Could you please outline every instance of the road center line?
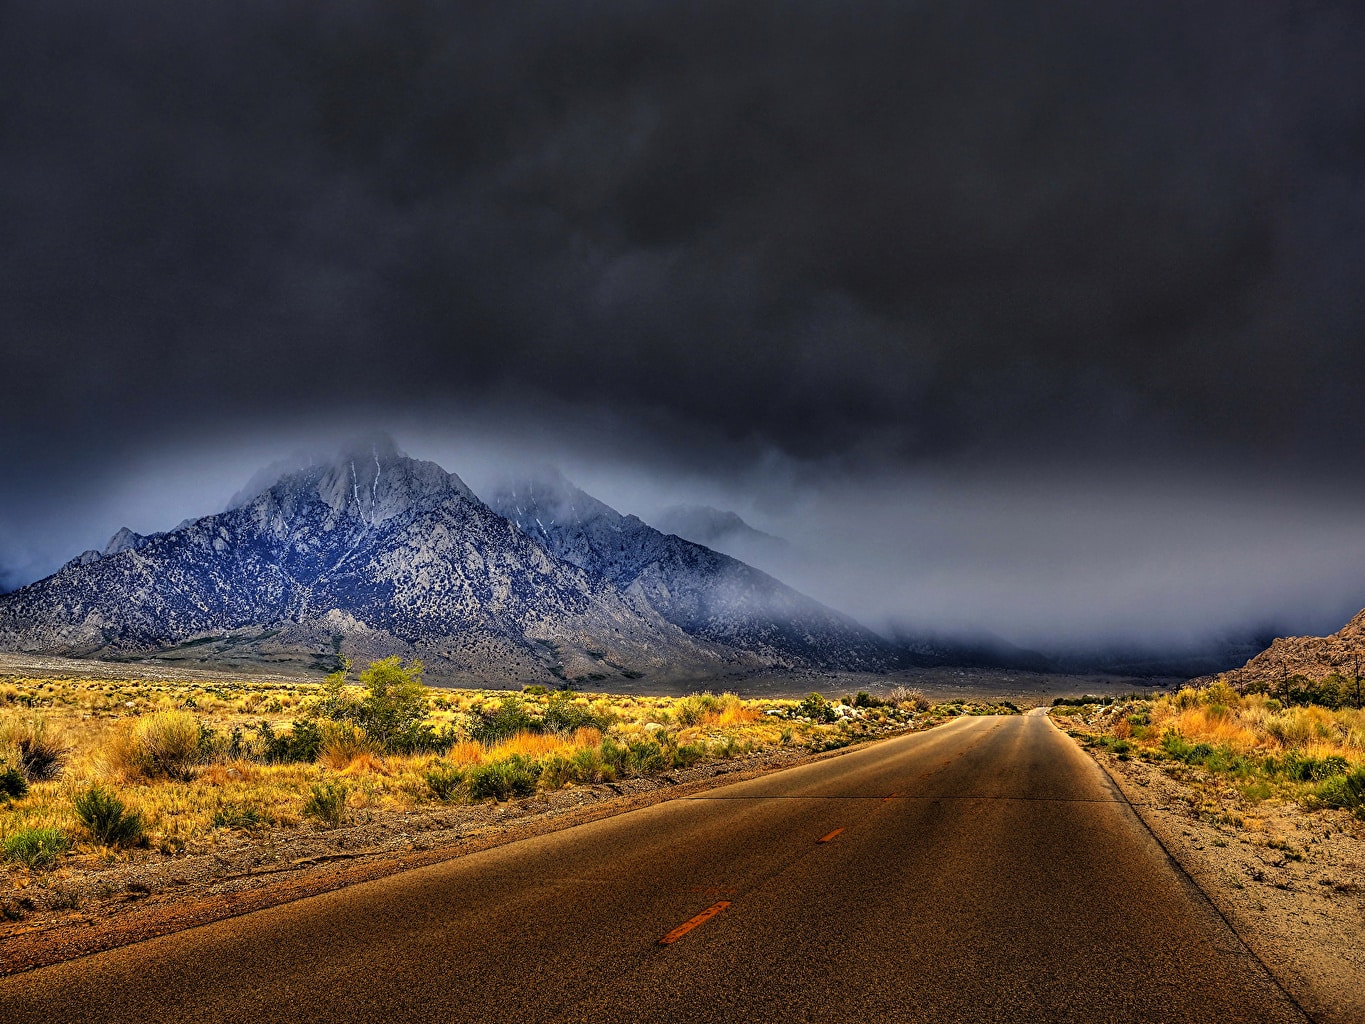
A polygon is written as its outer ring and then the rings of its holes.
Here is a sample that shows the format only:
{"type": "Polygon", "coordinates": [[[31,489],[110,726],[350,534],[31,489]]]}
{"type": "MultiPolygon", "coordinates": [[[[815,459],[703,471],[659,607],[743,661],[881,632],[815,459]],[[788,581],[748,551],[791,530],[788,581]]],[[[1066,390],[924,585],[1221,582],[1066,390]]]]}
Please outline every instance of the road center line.
{"type": "Polygon", "coordinates": [[[670,931],[659,940],[659,945],[667,946],[671,945],[692,930],[718,914],[730,906],[731,901],[720,901],[670,931]]]}
{"type": "Polygon", "coordinates": [[[832,841],[841,833],[845,830],[843,826],[834,830],[817,840],[818,843],[827,843],[832,841]]]}

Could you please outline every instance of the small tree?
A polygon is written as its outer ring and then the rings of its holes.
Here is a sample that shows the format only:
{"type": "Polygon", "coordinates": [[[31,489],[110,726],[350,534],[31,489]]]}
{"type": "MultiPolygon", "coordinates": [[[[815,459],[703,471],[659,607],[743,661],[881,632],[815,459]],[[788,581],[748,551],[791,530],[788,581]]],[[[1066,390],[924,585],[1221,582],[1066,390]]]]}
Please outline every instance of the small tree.
{"type": "Polygon", "coordinates": [[[422,661],[415,660],[404,666],[400,657],[395,656],[374,662],[358,677],[368,692],[360,701],[357,721],[369,735],[386,748],[397,735],[412,730],[427,713],[427,701],[421,681],[422,661]]]}

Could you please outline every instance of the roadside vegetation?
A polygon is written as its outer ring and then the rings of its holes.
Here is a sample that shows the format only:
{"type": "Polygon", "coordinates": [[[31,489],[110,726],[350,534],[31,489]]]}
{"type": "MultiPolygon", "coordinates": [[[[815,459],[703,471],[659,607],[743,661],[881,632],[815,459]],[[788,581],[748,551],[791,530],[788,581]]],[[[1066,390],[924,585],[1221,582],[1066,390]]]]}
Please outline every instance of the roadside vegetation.
{"type": "Polygon", "coordinates": [[[352,677],[348,667],[321,683],[279,683],[17,678],[0,683],[0,871],[47,871],[73,858],[88,864],[211,851],[220,840],[334,828],[386,812],[529,797],[569,787],[596,785],[782,748],[822,751],[960,714],[1012,712],[1013,706],[954,704],[933,706],[917,691],[900,688],[880,697],[863,692],[832,700],[814,692],[802,700],[743,700],[733,694],[696,693],[682,698],[590,694],[532,686],[519,693],[423,686],[420,665],[392,658],[376,662],[352,677]]]}
{"type": "Polygon", "coordinates": [[[1171,772],[1237,798],[1244,807],[1270,800],[1292,800],[1307,809],[1335,808],[1348,811],[1365,821],[1365,711],[1351,705],[1355,694],[1339,678],[1314,682],[1294,676],[1275,688],[1260,684],[1240,690],[1223,678],[1204,688],[1187,687],[1174,694],[1156,697],[1058,699],[1051,711],[1056,720],[1089,746],[1110,751],[1123,761],[1135,758],[1165,764],[1171,772]]]}

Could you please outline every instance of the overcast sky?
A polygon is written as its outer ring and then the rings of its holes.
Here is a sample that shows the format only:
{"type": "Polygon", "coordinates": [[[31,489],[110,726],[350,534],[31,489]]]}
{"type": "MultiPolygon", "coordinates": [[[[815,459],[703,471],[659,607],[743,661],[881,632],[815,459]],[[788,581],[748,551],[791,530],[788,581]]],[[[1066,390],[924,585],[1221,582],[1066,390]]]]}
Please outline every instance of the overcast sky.
{"type": "Polygon", "coordinates": [[[305,446],[377,427],[474,481],[523,460],[557,462],[625,511],[648,513],[674,500],[725,503],[808,553],[797,583],[869,621],[987,629],[1024,641],[1101,633],[1165,637],[1265,624],[1327,629],[1365,603],[1365,71],[1365,9],[1356,3],[1156,2],[621,3],[87,2],[8,0],[0,19],[0,586],[26,583],[126,524],[147,532],[220,508],[259,466],[305,446]]]}

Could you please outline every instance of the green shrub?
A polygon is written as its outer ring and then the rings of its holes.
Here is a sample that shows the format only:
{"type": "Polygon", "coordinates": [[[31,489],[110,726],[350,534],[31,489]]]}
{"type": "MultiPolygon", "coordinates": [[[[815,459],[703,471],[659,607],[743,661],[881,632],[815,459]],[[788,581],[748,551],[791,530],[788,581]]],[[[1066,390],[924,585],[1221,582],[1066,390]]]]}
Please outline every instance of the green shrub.
{"type": "Polygon", "coordinates": [[[667,757],[662,747],[656,742],[643,740],[628,742],[628,748],[630,752],[633,773],[639,774],[650,774],[658,772],[670,767],[672,763],[671,758],[667,757]]]}
{"type": "Polygon", "coordinates": [[[135,845],[145,837],[141,816],[135,812],[129,812],[123,802],[112,793],[97,785],[92,785],[74,798],[74,806],[78,818],[97,840],[107,846],[135,845]]]}
{"type": "Polygon", "coordinates": [[[28,782],[20,770],[10,767],[0,768],[0,799],[20,799],[28,793],[28,782]]]}
{"type": "Polygon", "coordinates": [[[56,862],[57,858],[71,846],[67,836],[58,830],[50,828],[25,828],[11,835],[4,842],[3,848],[6,859],[22,862],[35,869],[46,867],[56,862]]]}
{"type": "Polygon", "coordinates": [[[578,782],[589,783],[610,781],[616,777],[616,771],[604,761],[598,748],[587,748],[576,752],[572,759],[573,767],[578,782]]]}
{"type": "Polygon", "coordinates": [[[313,720],[304,719],[293,722],[291,731],[276,735],[269,721],[261,721],[258,731],[263,747],[261,754],[263,760],[269,763],[306,763],[316,761],[324,739],[319,724],[313,720]]]}
{"type": "Polygon", "coordinates": [[[630,753],[628,748],[611,737],[604,737],[599,747],[601,759],[604,766],[610,770],[613,777],[628,775],[630,770],[630,753]]]}
{"type": "Polygon", "coordinates": [[[464,794],[465,772],[458,767],[438,762],[424,777],[428,788],[435,797],[444,801],[460,800],[464,794]]]}
{"type": "Polygon", "coordinates": [[[518,753],[506,758],[470,767],[466,772],[465,781],[469,797],[475,801],[491,798],[505,800],[515,796],[530,796],[536,791],[541,767],[531,759],[518,753]]]}
{"type": "Polygon", "coordinates": [[[816,722],[831,722],[835,720],[836,716],[833,705],[818,692],[812,692],[798,704],[797,711],[798,715],[808,718],[816,722]]]}
{"type": "MultiPolygon", "coordinates": [[[[706,754],[705,744],[697,743],[675,746],[671,751],[673,767],[687,768],[692,766],[704,758],[706,754]]],[[[783,743],[789,743],[792,733],[791,729],[784,729],[783,734],[783,743]]]]}
{"type": "Polygon", "coordinates": [[[1318,782],[1349,773],[1350,763],[1341,755],[1331,755],[1321,758],[1291,753],[1279,762],[1278,767],[1280,772],[1292,779],[1304,782],[1318,782]]]}
{"type": "Polygon", "coordinates": [[[540,788],[546,790],[556,790],[570,783],[580,781],[574,761],[560,754],[554,754],[544,760],[541,764],[539,783],[540,788]]]}
{"type": "Polygon", "coordinates": [[[674,717],[679,724],[689,727],[702,724],[707,716],[718,713],[722,708],[722,700],[708,691],[689,695],[678,701],[673,710],[674,717]]]}
{"type": "Polygon", "coordinates": [[[579,728],[590,727],[606,730],[611,724],[610,720],[596,715],[587,707],[576,702],[571,693],[564,691],[559,691],[549,697],[543,720],[544,727],[552,731],[565,733],[574,731],[579,728]]]}
{"type": "Polygon", "coordinates": [[[447,727],[438,730],[430,723],[410,722],[389,735],[384,745],[385,752],[393,754],[412,754],[433,753],[443,755],[447,753],[457,740],[458,736],[453,728],[447,727]]]}
{"type": "Polygon", "coordinates": [[[1365,767],[1359,767],[1346,774],[1338,774],[1319,784],[1315,796],[1324,805],[1353,811],[1359,816],[1365,815],[1365,767]]]}
{"type": "Polygon", "coordinates": [[[358,676],[367,693],[360,701],[357,723],[386,750],[394,737],[411,731],[427,713],[427,702],[421,680],[423,664],[415,660],[404,666],[400,658],[396,656],[374,662],[358,676]]]}
{"type": "Polygon", "coordinates": [[[1201,765],[1214,753],[1214,749],[1210,744],[1204,743],[1192,744],[1173,730],[1163,735],[1162,748],[1168,756],[1191,765],[1201,765]]]}
{"type": "MultiPolygon", "coordinates": [[[[413,753],[449,749],[454,737],[444,744],[432,727],[420,725],[428,710],[428,703],[421,680],[423,665],[417,659],[405,665],[398,656],[377,660],[359,674],[359,681],[367,692],[357,700],[345,690],[345,681],[351,662],[343,660],[341,670],[328,676],[323,698],[314,708],[314,713],[337,722],[349,722],[359,727],[381,751],[388,753],[413,753]]],[[[319,737],[315,751],[325,744],[325,738],[319,737]]]]}
{"type": "Polygon", "coordinates": [[[1213,749],[1203,760],[1204,767],[1210,771],[1239,774],[1247,774],[1251,769],[1251,764],[1246,757],[1235,752],[1230,747],[1222,746],[1213,749]]]}
{"type": "Polygon", "coordinates": [[[487,744],[495,743],[522,731],[539,732],[543,727],[543,722],[533,717],[528,713],[520,696],[516,695],[505,696],[495,711],[481,713],[480,720],[470,731],[472,739],[487,744]]]}
{"type": "Polygon", "coordinates": [[[348,792],[346,785],[338,783],[325,783],[312,786],[310,794],[303,804],[302,813],[306,816],[315,818],[324,824],[334,828],[341,825],[345,818],[345,805],[348,792]]]}

